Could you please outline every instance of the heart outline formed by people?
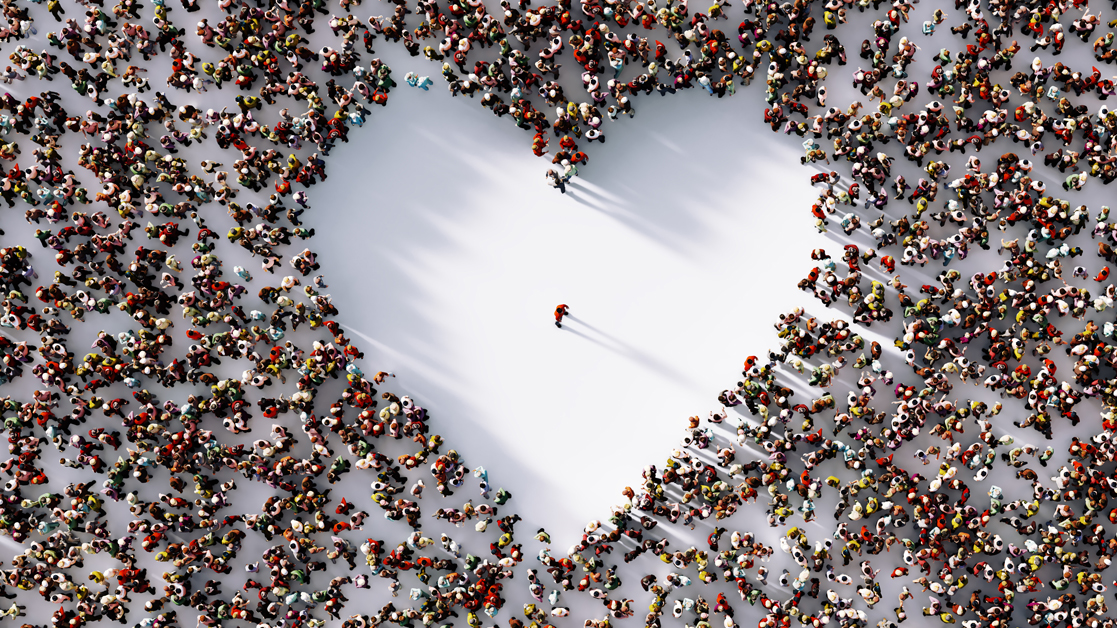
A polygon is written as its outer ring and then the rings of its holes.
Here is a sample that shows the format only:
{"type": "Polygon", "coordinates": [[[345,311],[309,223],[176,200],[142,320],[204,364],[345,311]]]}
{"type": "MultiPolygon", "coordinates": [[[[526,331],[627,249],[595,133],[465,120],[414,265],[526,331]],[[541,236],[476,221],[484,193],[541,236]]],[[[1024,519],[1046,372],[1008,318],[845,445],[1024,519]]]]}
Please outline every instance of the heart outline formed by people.
{"type": "MultiPolygon", "coordinates": [[[[12,224],[2,251],[4,426],[10,445],[0,530],[17,545],[5,574],[6,615],[76,627],[105,618],[147,626],[172,626],[189,606],[200,624],[291,626],[454,623],[561,624],[572,614],[595,628],[638,614],[636,596],[650,600],[646,626],[671,618],[698,626],[756,619],[761,627],[893,622],[875,606],[895,594],[895,621],[906,621],[907,575],[932,593],[923,615],[976,627],[1028,616],[1030,623],[1108,625],[1104,576],[1116,544],[1103,522],[1112,486],[1113,324],[1088,318],[1113,306],[1107,268],[1072,267],[1089,232],[1103,262],[1114,262],[1108,210],[1058,198],[1090,193],[1113,180],[1113,113],[1097,102],[1114,93],[1113,80],[1070,64],[1112,62],[1112,33],[1087,43],[1103,19],[1074,2],[958,3],[959,23],[943,33],[944,8],[866,1],[714,4],[701,14],[682,2],[568,2],[532,8],[504,1],[495,15],[482,3],[395,2],[392,17],[355,18],[360,2],[304,2],[118,5],[3,2],[8,58],[0,157],[11,163],[0,190],[10,208],[25,204],[25,224],[12,224]],[[699,87],[712,97],[730,97],[766,65],[764,124],[804,139],[802,163],[834,167],[814,174],[816,227],[836,238],[837,257],[819,248],[800,287],[835,312],[828,322],[794,308],[776,323],[780,349],[746,359],[740,381],[724,390],[708,419],[692,417],[663,468],[650,465],[606,520],[590,522],[569,552],[553,551],[545,528],[525,543],[507,493],[430,429],[430,416],[413,398],[388,392],[394,375],[361,371],[362,352],[340,323],[302,217],[311,207],[306,189],[326,179],[327,154],[398,87],[372,46],[390,44],[437,63],[451,94],[468,96],[530,133],[533,153],[553,160],[544,180],[562,193],[588,160],[585,143],[604,140],[605,120],[634,115],[635,97],[699,87]],[[826,78],[848,60],[836,33],[866,34],[849,106],[827,106],[847,88],[826,78]],[[1064,174],[1063,192],[1049,191],[1032,160],[1009,150],[982,165],[977,152],[1010,141],[1064,174]],[[1011,76],[1017,30],[1053,57],[1067,48],[1068,64],[1040,58],[1011,76]],[[964,48],[925,53],[900,30],[921,14],[923,40],[964,48]],[[558,81],[563,60],[582,69],[583,103],[558,81]],[[182,13],[198,17],[194,39],[174,23],[182,13]],[[715,26],[742,16],[736,43],[715,26]],[[1029,426],[1052,445],[1017,445],[1029,426]],[[369,490],[384,521],[367,513],[362,491],[369,490]],[[147,93],[159,72],[174,91],[147,93]],[[807,50],[817,24],[826,31],[816,52],[807,50]],[[815,510],[833,504],[833,528],[815,510]],[[63,454],[58,466],[45,461],[48,446],[63,454]],[[994,256],[993,228],[1005,236],[994,256]],[[884,152],[895,141],[904,161],[884,152]],[[976,383],[971,399],[954,391],[976,383]],[[68,80],[75,93],[49,89],[68,80]]],[[[408,72],[406,84],[425,91],[434,81],[408,72]]]]}

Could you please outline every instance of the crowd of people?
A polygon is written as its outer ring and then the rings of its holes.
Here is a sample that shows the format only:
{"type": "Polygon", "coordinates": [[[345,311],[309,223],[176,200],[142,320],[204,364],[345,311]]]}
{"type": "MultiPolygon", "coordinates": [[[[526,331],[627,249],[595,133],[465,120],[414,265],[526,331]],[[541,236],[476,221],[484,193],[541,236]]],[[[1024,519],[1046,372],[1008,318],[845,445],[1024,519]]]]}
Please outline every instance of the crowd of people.
{"type": "MultiPolygon", "coordinates": [[[[1,570],[2,619],[69,628],[108,619],[145,628],[172,628],[189,607],[200,625],[278,627],[486,624],[539,628],[576,619],[593,628],[640,614],[647,628],[675,619],[698,628],[755,621],[762,628],[903,623],[914,594],[903,584],[890,614],[877,609],[894,579],[909,578],[931,594],[920,614],[965,626],[1112,626],[1106,599],[1117,542],[1114,470],[1117,380],[1112,314],[1117,289],[1108,280],[1117,234],[1108,209],[1065,200],[1113,181],[1116,113],[1102,103],[1117,90],[1096,65],[1114,61],[1113,26],[1082,3],[1057,0],[956,0],[913,29],[910,0],[716,1],[703,13],[678,0],[561,0],[552,4],[393,0],[390,17],[359,18],[360,0],[241,0],[117,3],[1,0],[0,36],[12,62],[0,76],[9,90],[0,101],[0,193],[11,210],[0,252],[2,428],[8,438],[0,533],[23,547],[1,570]],[[746,360],[740,381],[718,395],[719,410],[687,420],[684,439],[662,467],[649,466],[605,521],[591,521],[565,554],[538,528],[527,551],[508,494],[431,430],[431,416],[411,398],[388,391],[392,373],[362,371],[363,352],[341,326],[315,251],[310,187],[327,180],[328,157],[398,86],[373,48],[400,45],[419,64],[435,63],[451,94],[468,96],[530,134],[533,154],[552,160],[546,181],[564,192],[612,121],[634,116],[637,97],[696,88],[720,99],[763,79],[764,125],[800,139],[820,194],[809,212],[837,242],[834,256],[818,248],[800,288],[843,314],[825,322],[799,308],[779,317],[779,349],[746,360]],[[844,89],[829,72],[853,63],[840,39],[865,26],[849,105],[826,104],[844,89]],[[355,594],[376,578],[397,598],[377,609],[355,594]],[[1043,55],[1013,70],[1014,58],[1026,44],[1043,55]],[[372,489],[370,502],[345,488],[357,476],[372,489]],[[898,331],[892,348],[873,338],[873,327],[898,331]],[[581,80],[581,91],[558,82],[562,65],[581,80]],[[915,75],[917,56],[935,63],[926,80],[915,75]],[[1040,173],[1056,169],[1063,182],[1050,192],[1040,173]],[[245,503],[256,485],[271,489],[262,504],[245,503]],[[90,570],[86,557],[101,554],[114,566],[90,570]],[[1046,445],[1015,443],[1031,427],[1046,445]],[[258,558],[243,549],[260,538],[269,545],[258,558]],[[920,56],[920,40],[951,44],[920,56]],[[707,540],[681,548],[698,525],[707,540]],[[815,508],[833,498],[833,523],[815,508]]],[[[426,91],[434,81],[411,70],[403,82],[426,91]]]]}

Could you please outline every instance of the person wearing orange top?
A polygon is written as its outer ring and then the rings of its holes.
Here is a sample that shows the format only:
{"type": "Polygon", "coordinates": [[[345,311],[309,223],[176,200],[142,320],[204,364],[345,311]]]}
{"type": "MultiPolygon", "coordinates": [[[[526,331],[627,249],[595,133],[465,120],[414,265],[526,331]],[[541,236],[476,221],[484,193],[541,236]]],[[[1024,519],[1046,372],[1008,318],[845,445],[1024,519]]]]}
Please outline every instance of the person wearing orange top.
{"type": "Polygon", "coordinates": [[[568,314],[569,308],[566,304],[561,304],[556,307],[554,314],[555,318],[555,323],[556,327],[560,328],[562,327],[561,322],[564,316],[568,314]]]}

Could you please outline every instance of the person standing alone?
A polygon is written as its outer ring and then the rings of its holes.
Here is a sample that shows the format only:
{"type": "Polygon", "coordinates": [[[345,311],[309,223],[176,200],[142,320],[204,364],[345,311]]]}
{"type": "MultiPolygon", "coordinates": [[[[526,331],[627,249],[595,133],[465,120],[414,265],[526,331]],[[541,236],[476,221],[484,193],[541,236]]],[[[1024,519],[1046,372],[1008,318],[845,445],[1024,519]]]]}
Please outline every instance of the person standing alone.
{"type": "Polygon", "coordinates": [[[554,314],[555,318],[555,323],[556,327],[560,328],[562,327],[561,322],[564,316],[568,315],[569,307],[565,304],[561,304],[556,307],[554,314]]]}

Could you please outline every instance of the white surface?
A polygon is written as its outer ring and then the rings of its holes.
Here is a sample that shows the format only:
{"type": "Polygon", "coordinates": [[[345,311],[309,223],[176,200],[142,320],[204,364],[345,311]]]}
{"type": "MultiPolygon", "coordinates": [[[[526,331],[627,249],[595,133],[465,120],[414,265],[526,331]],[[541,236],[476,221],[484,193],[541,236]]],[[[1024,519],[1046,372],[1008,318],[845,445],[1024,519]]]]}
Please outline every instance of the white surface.
{"type": "Polygon", "coordinates": [[[687,417],[717,409],[716,394],[739,379],[743,358],[775,346],[772,324],[779,313],[814,300],[794,287],[807,268],[810,248],[835,244],[813,230],[808,209],[814,197],[808,179],[813,170],[799,167],[797,141],[755,124],[761,115],[760,90],[748,90],[726,101],[695,93],[637,99],[637,119],[610,124],[607,144],[594,144],[589,163],[564,195],[546,185],[543,175],[550,161],[530,154],[531,134],[442,89],[425,92],[405,87],[395,90],[388,108],[376,110],[354,141],[330,153],[330,181],[314,191],[313,206],[330,210],[308,213],[308,222],[344,252],[346,269],[339,268],[342,256],[321,248],[323,268],[346,328],[365,341],[367,365],[397,373],[393,387],[406,391],[433,413],[435,429],[461,448],[470,464],[486,464],[494,484],[513,491],[515,508],[531,526],[546,525],[564,548],[587,520],[604,516],[646,464],[659,463],[677,441],[687,417]],[[557,303],[568,303],[574,316],[559,331],[552,323],[557,303]]]}

